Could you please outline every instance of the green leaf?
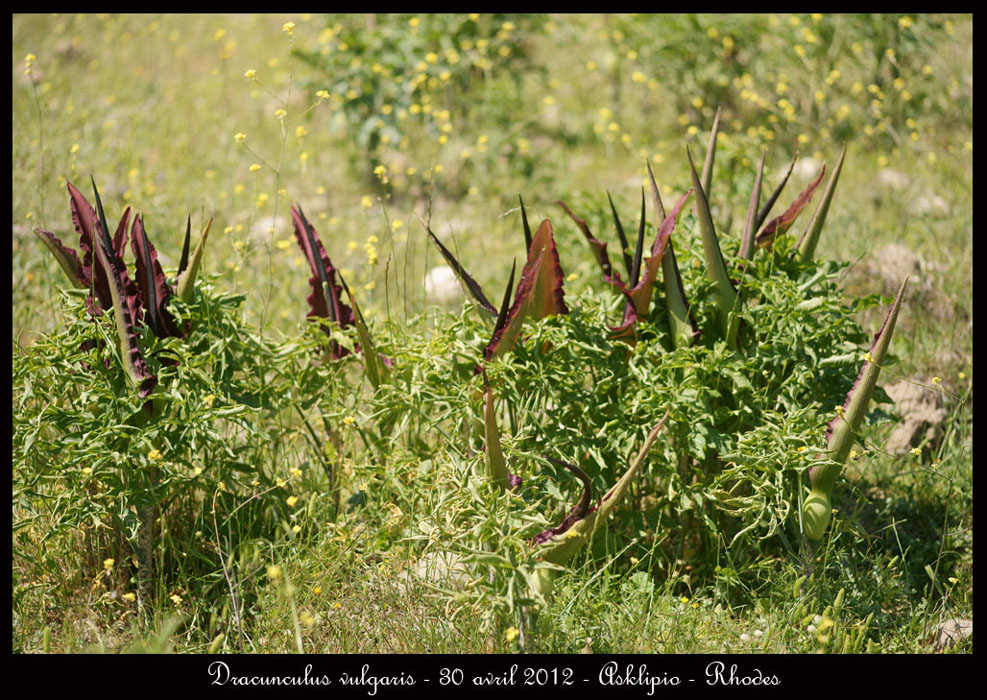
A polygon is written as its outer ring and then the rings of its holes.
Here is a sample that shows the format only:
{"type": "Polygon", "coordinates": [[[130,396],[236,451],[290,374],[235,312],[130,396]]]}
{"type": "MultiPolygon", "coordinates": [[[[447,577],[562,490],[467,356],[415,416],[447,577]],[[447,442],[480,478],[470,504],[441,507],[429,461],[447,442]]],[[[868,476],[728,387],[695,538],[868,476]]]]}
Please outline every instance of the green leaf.
{"type": "Polygon", "coordinates": [[[201,262],[203,251],[210,229],[213,220],[211,218],[206,224],[202,233],[199,241],[184,272],[179,275],[177,281],[177,292],[178,296],[183,302],[188,303],[191,299],[194,287],[195,280],[197,276],[201,262]]]}
{"type": "Polygon", "coordinates": [[[811,493],[804,503],[802,517],[805,534],[810,539],[819,541],[824,535],[831,516],[830,494],[853,445],[856,440],[880,373],[881,365],[885,361],[908,279],[906,276],[882,327],[876,335],[869,354],[871,358],[864,363],[854,385],[848,393],[836,416],[829,424],[826,435],[828,451],[827,460],[810,468],[811,493]]]}
{"type": "Polygon", "coordinates": [[[629,488],[630,483],[634,480],[643,468],[652,445],[669,417],[669,411],[650,432],[641,449],[624,474],[589,513],[561,535],[547,540],[535,552],[536,556],[544,561],[559,564],[565,563],[586,543],[591,540],[596,531],[601,528],[629,488]]]}
{"type": "Polygon", "coordinates": [[[709,205],[691,156],[691,152],[686,148],[695,192],[706,263],[706,273],[715,286],[715,298],[717,309],[717,323],[720,337],[726,340],[728,348],[736,349],[738,325],[736,320],[731,321],[731,314],[737,301],[737,297],[724,262],[710,212],[709,205]]]}
{"type": "Polygon", "coordinates": [[[812,260],[836,187],[841,171],[846,153],[846,145],[844,144],[836,165],[827,183],[826,188],[809,224],[798,245],[797,255],[799,259],[806,262],[812,260]]]}

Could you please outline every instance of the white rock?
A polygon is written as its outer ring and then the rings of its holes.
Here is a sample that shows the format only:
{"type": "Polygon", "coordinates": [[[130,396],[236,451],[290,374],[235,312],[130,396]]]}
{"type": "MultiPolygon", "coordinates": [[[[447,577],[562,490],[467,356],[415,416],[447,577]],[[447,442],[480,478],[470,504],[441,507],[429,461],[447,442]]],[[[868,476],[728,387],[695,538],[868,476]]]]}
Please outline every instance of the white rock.
{"type": "Polygon", "coordinates": [[[948,205],[945,199],[938,195],[933,195],[929,196],[923,195],[914,200],[913,211],[920,214],[933,213],[946,213],[948,210],[948,205]]]}
{"type": "Polygon", "coordinates": [[[425,278],[425,292],[429,301],[436,304],[444,304],[452,301],[461,296],[461,288],[454,271],[448,265],[440,265],[430,269],[425,278]]]}
{"type": "Polygon", "coordinates": [[[290,226],[285,217],[281,216],[277,218],[269,216],[260,218],[256,220],[250,230],[250,234],[251,238],[257,241],[269,241],[271,237],[270,229],[274,226],[277,230],[279,224],[282,230],[286,223],[290,226]]]}
{"type": "Polygon", "coordinates": [[[904,173],[890,168],[884,168],[878,172],[877,178],[879,183],[895,190],[899,190],[903,189],[909,185],[911,181],[910,177],[904,173]]]}
{"type": "Polygon", "coordinates": [[[951,619],[941,624],[937,630],[937,636],[935,642],[937,649],[942,650],[972,635],[973,631],[973,621],[962,619],[951,619]]]}
{"type": "Polygon", "coordinates": [[[822,162],[810,156],[798,159],[793,170],[793,174],[798,179],[806,179],[815,178],[819,173],[822,167],[822,162]]]}

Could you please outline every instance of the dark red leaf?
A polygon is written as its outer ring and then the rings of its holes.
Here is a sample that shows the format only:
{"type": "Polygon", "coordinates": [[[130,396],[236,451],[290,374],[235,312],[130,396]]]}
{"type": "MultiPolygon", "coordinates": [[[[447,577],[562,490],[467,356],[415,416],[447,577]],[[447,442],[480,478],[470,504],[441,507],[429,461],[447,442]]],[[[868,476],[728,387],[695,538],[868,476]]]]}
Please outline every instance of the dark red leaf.
{"type": "Polygon", "coordinates": [[[821,183],[826,171],[825,164],[816,179],[803,191],[783,214],[769,222],[755,238],[755,243],[758,248],[765,248],[770,246],[777,236],[781,235],[789,229],[804,208],[808,205],[815,191],[821,183]]]}
{"type": "MultiPolygon", "coordinates": [[[[307,299],[310,305],[308,316],[328,318],[344,328],[355,324],[353,310],[342,301],[341,297],[343,290],[335,280],[336,272],[315,230],[305,217],[300,207],[291,207],[291,211],[296,239],[307,259],[313,274],[309,281],[313,291],[307,299]]],[[[332,357],[337,360],[350,352],[333,341],[330,347],[332,357]]]]}
{"type": "Polygon", "coordinates": [[[564,301],[563,275],[550,221],[545,219],[533,237],[528,260],[523,268],[513,304],[507,314],[505,324],[496,330],[484,353],[485,360],[489,360],[512,349],[517,340],[524,319],[531,317],[534,321],[553,314],[568,314],[568,309],[564,301]]]}
{"type": "Polygon", "coordinates": [[[587,240],[604,276],[604,280],[607,284],[616,285],[619,289],[624,289],[625,285],[617,272],[613,270],[606,248],[607,244],[596,239],[590,231],[585,220],[579,218],[561,201],[556,202],[574,222],[584,235],[587,240]]]}
{"type": "Polygon", "coordinates": [[[590,479],[585,473],[575,465],[550,457],[545,457],[554,464],[564,467],[573,473],[583,483],[583,492],[579,501],[570,511],[559,526],[539,533],[535,538],[535,544],[540,544],[567,531],[577,522],[597,508],[595,506],[591,508],[590,503],[592,499],[592,488],[590,479]]]}
{"type": "Polygon", "coordinates": [[[138,216],[134,219],[132,231],[132,248],[135,259],[137,284],[145,314],[145,321],[158,338],[183,336],[178,329],[174,319],[167,308],[172,292],[159,262],[156,250],[147,237],[142,216],[138,216]]]}
{"type": "Polygon", "coordinates": [[[481,308],[491,314],[496,314],[497,310],[487,298],[479,285],[475,280],[460,264],[453,254],[448,250],[422,220],[429,237],[439,250],[446,262],[456,275],[465,291],[477,304],[481,308]]]}

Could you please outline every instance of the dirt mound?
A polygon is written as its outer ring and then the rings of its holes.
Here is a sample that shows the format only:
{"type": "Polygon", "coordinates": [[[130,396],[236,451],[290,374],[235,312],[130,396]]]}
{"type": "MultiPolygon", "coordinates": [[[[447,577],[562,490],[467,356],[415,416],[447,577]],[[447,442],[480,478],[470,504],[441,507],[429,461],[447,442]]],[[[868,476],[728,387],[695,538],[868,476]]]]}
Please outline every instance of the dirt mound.
{"type": "Polygon", "coordinates": [[[942,406],[942,396],[938,391],[926,387],[912,381],[902,380],[884,389],[894,401],[901,415],[901,422],[891,435],[885,447],[891,454],[902,454],[924,442],[927,449],[936,445],[942,436],[944,422],[948,414],[942,406]]]}

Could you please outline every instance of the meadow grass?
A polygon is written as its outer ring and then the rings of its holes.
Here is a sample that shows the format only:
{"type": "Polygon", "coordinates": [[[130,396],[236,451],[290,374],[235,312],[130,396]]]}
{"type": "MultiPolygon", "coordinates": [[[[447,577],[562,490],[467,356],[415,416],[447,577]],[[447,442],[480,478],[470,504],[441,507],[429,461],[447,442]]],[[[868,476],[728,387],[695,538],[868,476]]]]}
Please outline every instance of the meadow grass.
{"type": "MultiPolygon", "coordinates": [[[[371,32],[365,16],[16,15],[13,22],[12,354],[27,358],[38,339],[66,328],[80,299],[63,299],[64,277],[30,231],[42,225],[75,246],[64,182],[83,186],[92,173],[110,209],[140,208],[166,270],[176,268],[188,214],[196,231],[214,218],[203,271],[213,289],[246,294],[237,319],[264,340],[288,343],[304,334],[309,271],[291,232],[290,203],[301,203],[360,302],[384,351],[423,368],[405,388],[411,417],[388,434],[373,422],[366,383],[321,376],[322,402],[276,413],[269,446],[251,453],[258,474],[287,480],[302,504],[296,509],[227,508],[230,521],[174,524],[202,556],[182,564],[174,540],[158,554],[171,573],[158,582],[152,615],[143,620],[124,596],[134,588],[126,574],[104,568],[104,559],[123,550],[117,535],[96,527],[47,540],[58,518],[23,507],[23,480],[15,476],[13,642],[15,651],[412,652],[704,653],[932,652],[938,623],[972,615],[972,17],[624,16],[477,17],[447,20],[458,32],[471,21],[531,64],[516,73],[498,70],[470,37],[455,47],[435,38],[438,58],[389,56],[390,66],[422,60],[435,83],[428,119],[402,119],[403,138],[370,146],[356,135],[372,114],[346,108],[345,92],[375,74],[373,57],[361,57],[350,86],[299,57],[298,51],[341,53],[346,32],[371,32]],[[883,447],[895,425],[877,420],[833,495],[842,525],[817,546],[765,546],[763,557],[743,559],[724,546],[720,552],[666,554],[676,534],[651,530],[646,519],[614,524],[558,581],[549,607],[531,616],[479,627],[462,578],[442,564],[424,578],[414,572],[439,543],[441,488],[456,481],[445,465],[470,458],[470,433],[440,436],[467,447],[446,451],[437,438],[451,426],[423,407],[429,400],[453,413],[458,399],[442,382],[459,370],[448,328],[478,333],[461,315],[459,298],[438,306],[425,295],[425,272],[441,262],[417,221],[424,216],[486,290],[500,291],[522,240],[516,195],[523,194],[530,220],[554,222],[568,298],[588,299],[600,276],[579,232],[554,204],[560,198],[612,239],[602,192],[609,190],[629,229],[650,161],[667,205],[690,186],[683,144],[702,154],[717,105],[726,108],[713,178],[713,212],[722,241],[739,239],[760,146],[767,147],[766,184],[779,181],[797,149],[817,167],[797,170],[780,204],[788,202],[848,141],[848,156],[817,256],[850,263],[841,282],[847,298],[894,293],[898,279],[882,279],[880,251],[893,242],[911,250],[919,261],[880,382],[912,381],[939,395],[947,414],[941,439],[917,456],[888,454],[883,447]],[[442,62],[470,66],[467,104],[442,80],[442,62]],[[336,503],[318,454],[338,461],[342,505],[336,503]]],[[[410,15],[375,20],[398,33],[431,30],[410,15]]],[[[862,310],[857,321],[871,334],[880,324],[884,307],[862,310]]],[[[227,424],[223,439],[250,443],[245,433],[227,424]]],[[[297,375],[295,397],[302,397],[311,372],[297,375]]],[[[527,425],[516,407],[515,433],[527,425]]]]}

